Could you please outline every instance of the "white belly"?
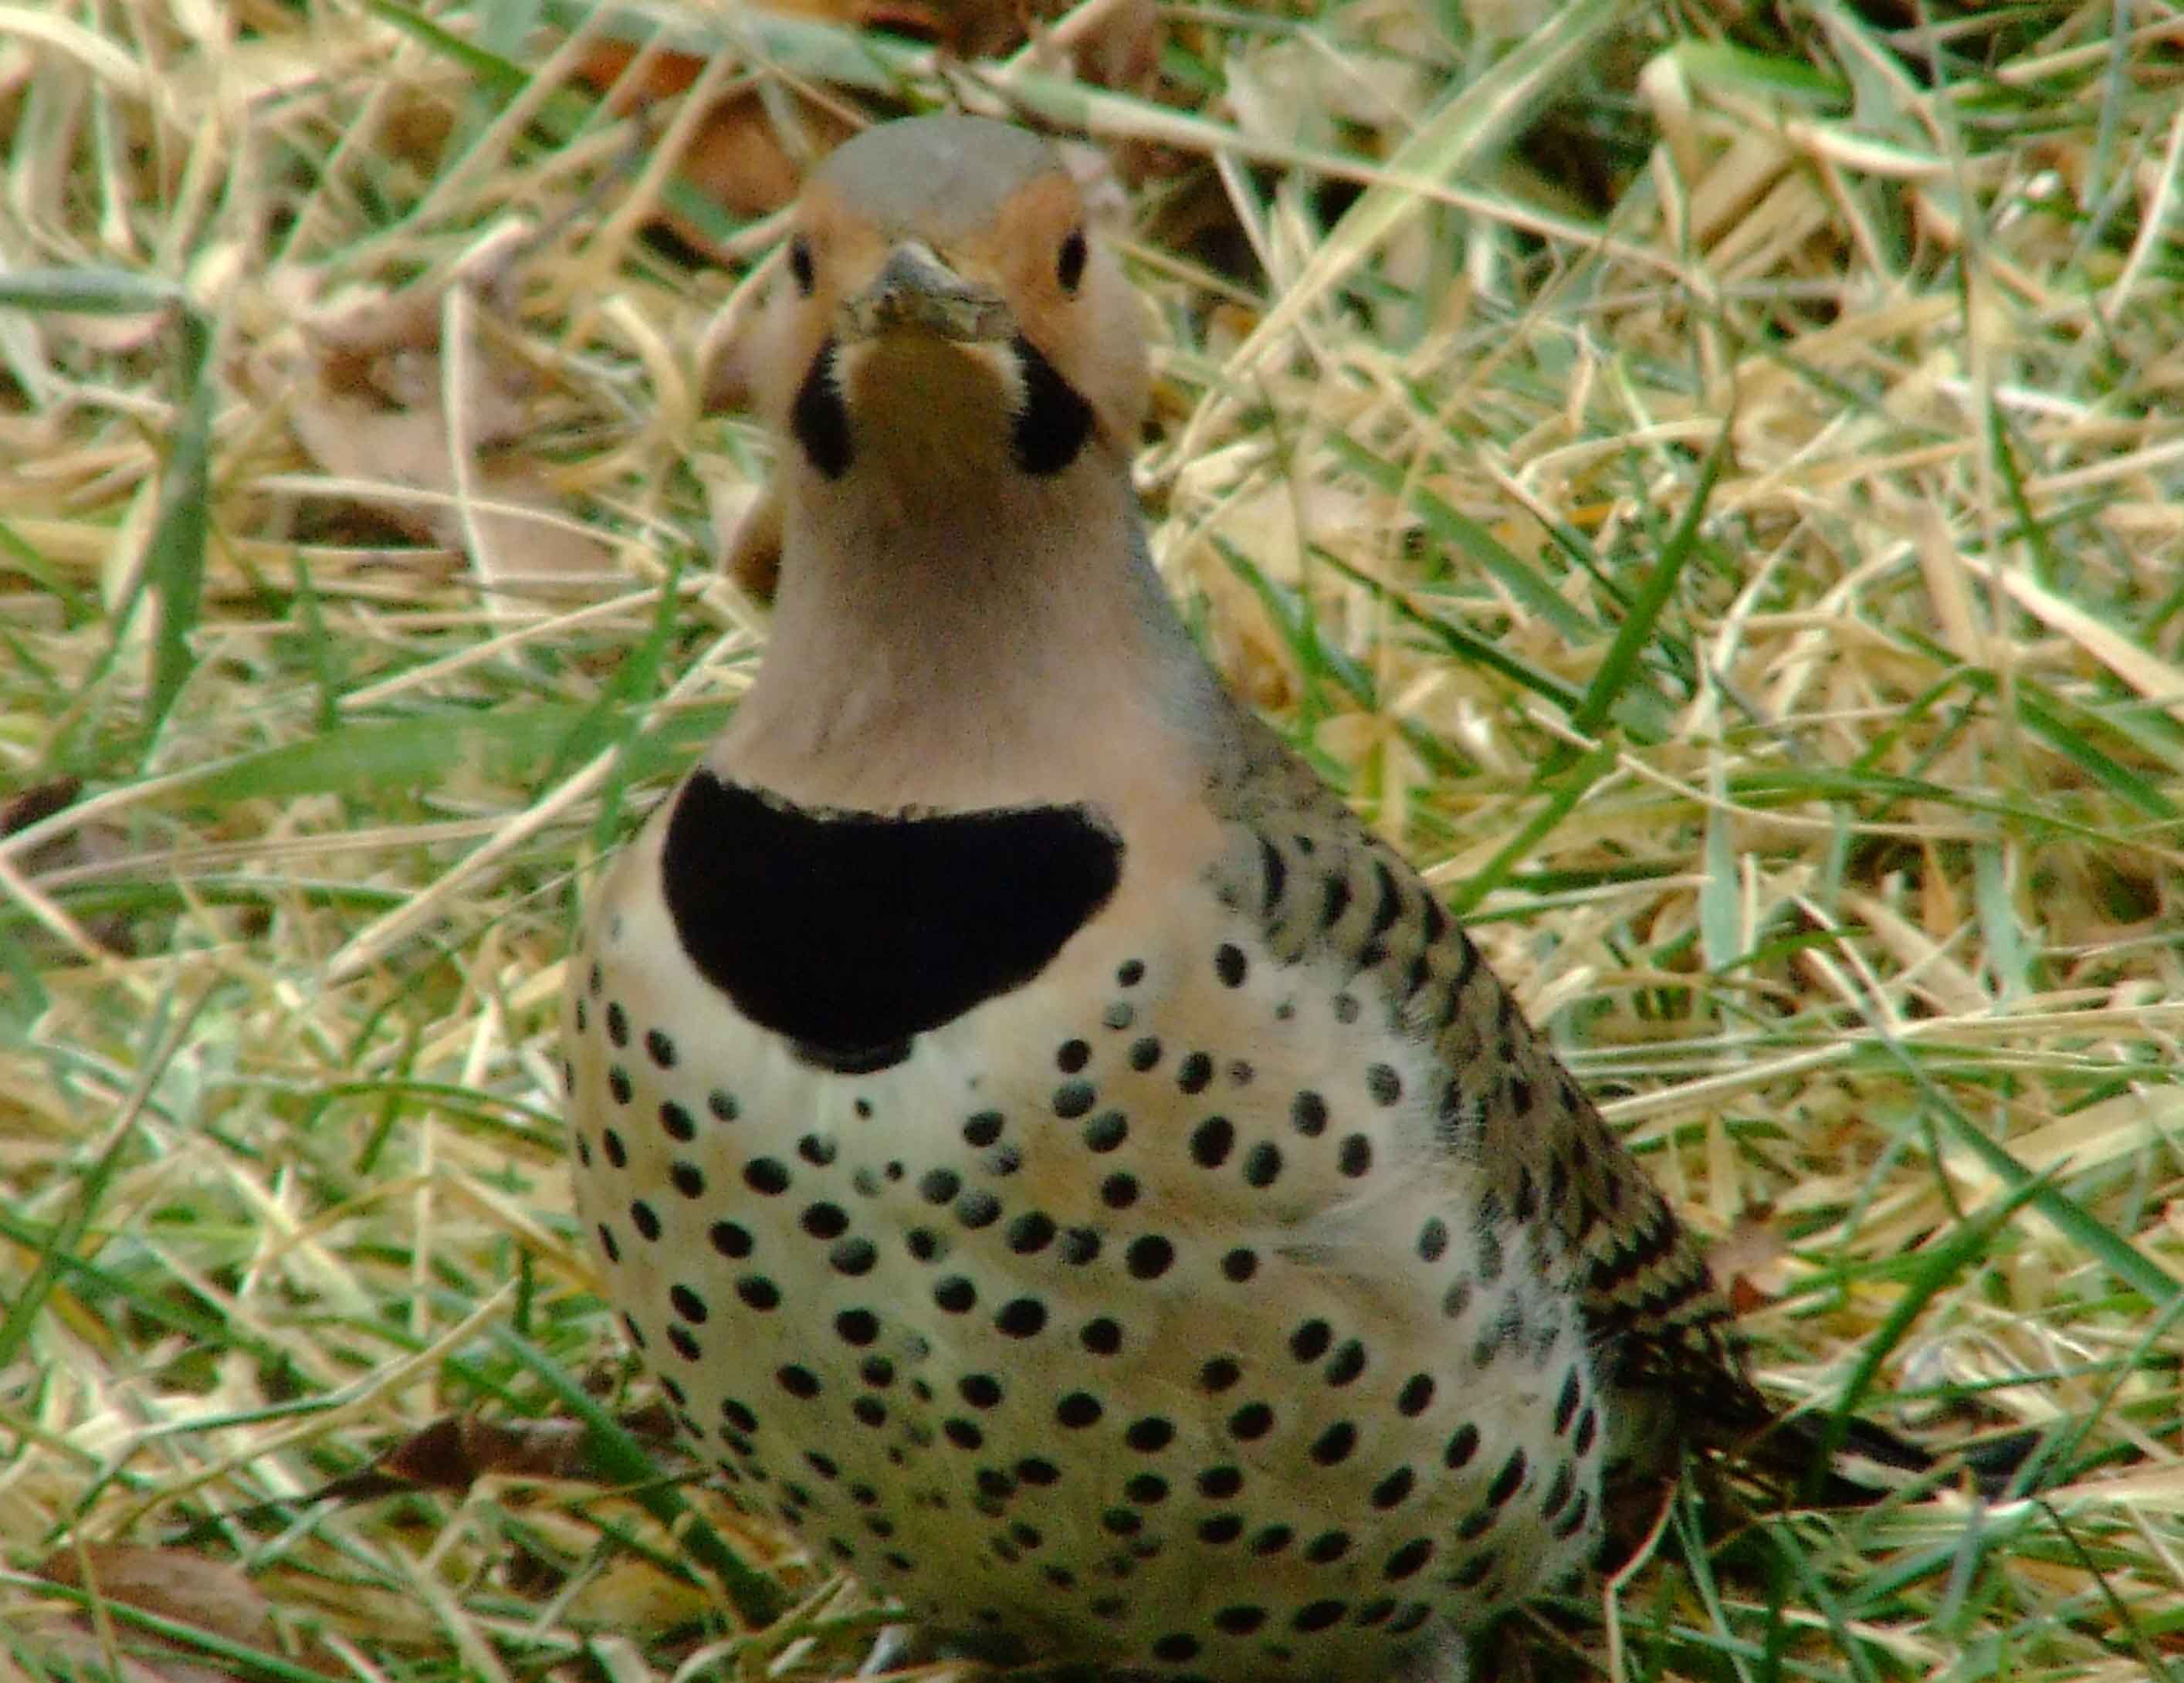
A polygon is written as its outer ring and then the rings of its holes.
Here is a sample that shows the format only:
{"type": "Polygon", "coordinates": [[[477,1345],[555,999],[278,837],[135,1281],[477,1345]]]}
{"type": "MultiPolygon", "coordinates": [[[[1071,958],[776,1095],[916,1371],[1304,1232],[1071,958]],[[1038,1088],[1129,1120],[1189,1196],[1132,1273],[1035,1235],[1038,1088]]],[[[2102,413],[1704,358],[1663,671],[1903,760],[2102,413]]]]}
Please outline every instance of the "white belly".
{"type": "MultiPolygon", "coordinates": [[[[1358,1679],[1434,1652],[1582,1561],[1596,1535],[1601,1463],[1595,1377],[1573,1307],[1535,1242],[1483,1227],[1464,1165],[1435,1141],[1432,1117],[1443,1077],[1373,1002],[1266,957],[1246,917],[1206,903],[1178,906],[1155,949],[1093,923],[1040,978],[918,1038],[908,1061],[866,1075],[814,1070],[735,1012],[684,961],[656,895],[609,892],[573,962],[567,1027],[580,1212],[604,1253],[605,1285],[703,1453],[824,1561],[852,1570],[943,1630],[1017,1636],[1034,1652],[1212,1680],[1358,1679]]],[[[653,869],[656,824],[616,868],[653,869]]]]}

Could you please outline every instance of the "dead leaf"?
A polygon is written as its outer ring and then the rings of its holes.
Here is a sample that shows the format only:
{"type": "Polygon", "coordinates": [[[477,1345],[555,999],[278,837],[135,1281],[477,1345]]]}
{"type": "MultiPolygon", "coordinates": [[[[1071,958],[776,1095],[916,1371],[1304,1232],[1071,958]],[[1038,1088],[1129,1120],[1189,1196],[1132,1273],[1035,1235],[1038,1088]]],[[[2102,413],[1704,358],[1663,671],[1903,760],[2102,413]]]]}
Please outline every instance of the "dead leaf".
{"type": "MultiPolygon", "coordinates": [[[[111,1543],[89,1543],[53,1555],[36,1574],[58,1585],[86,1591],[104,1602],[135,1608],[240,1647],[254,1649],[330,1676],[345,1675],[315,1642],[298,1653],[284,1640],[270,1602],[249,1579],[234,1567],[183,1550],[111,1543]]],[[[93,1666],[105,1656],[108,1629],[113,1630],[125,1683],[220,1683],[249,1674],[232,1669],[198,1647],[83,1609],[66,1620],[67,1648],[93,1666]]]]}
{"type": "Polygon", "coordinates": [[[393,291],[354,292],[330,304],[317,304],[308,279],[278,276],[270,292],[298,296],[297,332],[268,341],[247,371],[250,384],[285,396],[291,431],[323,472],[384,490],[348,488],[348,494],[414,538],[464,553],[485,583],[558,595],[570,593],[573,578],[611,571],[613,551],[566,511],[551,474],[521,448],[535,426],[541,380],[498,326],[509,315],[516,273],[528,248],[529,231],[513,223],[479,246],[456,274],[393,291]],[[451,382],[443,340],[451,287],[470,290],[458,316],[471,322],[451,382]],[[460,402],[460,427],[450,425],[449,387],[460,402]]]}
{"type": "MultiPolygon", "coordinates": [[[[127,833],[110,823],[82,822],[32,849],[22,863],[33,881],[72,869],[109,863],[127,856],[127,833]]],[[[78,777],[62,777],[24,789],[0,804],[0,836],[11,835],[66,810],[79,797],[83,785],[78,777]]],[[[81,931],[101,947],[120,956],[133,956],[138,949],[134,927],[127,915],[114,912],[92,916],[81,921],[81,931]]]]}
{"type": "MultiPolygon", "coordinates": [[[[748,89],[720,100],[694,131],[677,168],[688,183],[740,220],[770,214],[793,200],[810,165],[855,131],[855,125],[837,112],[793,92],[781,91],[774,102],[748,89]],[[791,127],[785,134],[775,119],[777,110],[785,114],[791,127]]],[[[622,116],[688,91],[706,64],[699,55],[665,50],[650,53],[638,64],[638,49],[629,42],[605,36],[594,41],[577,61],[574,80],[609,98],[609,109],[622,116]]],[[[666,206],[659,217],[691,249],[723,261],[727,257],[698,225],[666,206]]]]}
{"type": "Polygon", "coordinates": [[[64,776],[21,789],[0,804],[0,836],[11,835],[69,807],[81,791],[81,779],[64,776]]]}
{"type": "MultiPolygon", "coordinates": [[[[765,9],[853,29],[877,31],[922,41],[962,59],[995,59],[1031,44],[1033,59],[1049,72],[1070,74],[1094,85],[1144,92],[1158,77],[1158,14],[1154,0],[1108,0],[1108,3],[1075,7],[1072,0],[772,0],[765,9]]],[[[859,130],[853,106],[776,83],[764,93],[746,88],[718,101],[695,128],[677,166],[684,181],[740,220],[768,215],[793,201],[811,167],[859,130]]],[[[707,66],[702,56],[667,49],[641,53],[632,42],[603,35],[588,44],[578,58],[572,78],[606,98],[614,114],[625,115],[688,92],[707,66]]],[[[659,219],[693,250],[726,258],[701,227],[665,206],[659,219]]],[[[1173,164],[1149,148],[1126,148],[1120,161],[1132,181],[1173,164]]]]}
{"type": "MultiPolygon", "coordinates": [[[[587,1429],[582,1422],[565,1418],[509,1422],[452,1415],[437,1418],[382,1454],[370,1468],[322,1486],[310,1499],[370,1500],[406,1489],[427,1488],[461,1493],[480,1478],[496,1475],[525,1479],[607,1482],[586,1455],[587,1429]]],[[[676,1441],[676,1424],[665,1408],[658,1406],[618,1417],[622,1429],[655,1447],[671,1447],[676,1441]]]]}
{"type": "Polygon", "coordinates": [[[41,1568],[37,1575],[62,1586],[81,1589],[241,1644],[268,1647],[276,1636],[269,1602],[254,1584],[233,1567],[184,1552],[123,1544],[96,1543],[56,1554],[41,1568]]]}
{"type": "Polygon", "coordinates": [[[1738,1215],[1726,1234],[1711,1250],[1708,1260],[1716,1279],[1722,1282],[1734,1313],[1739,1316],[1752,1313],[1778,1299],[1789,1284],[1789,1245],[1778,1226],[1774,1207],[1769,1204],[1752,1204],[1738,1215]]]}

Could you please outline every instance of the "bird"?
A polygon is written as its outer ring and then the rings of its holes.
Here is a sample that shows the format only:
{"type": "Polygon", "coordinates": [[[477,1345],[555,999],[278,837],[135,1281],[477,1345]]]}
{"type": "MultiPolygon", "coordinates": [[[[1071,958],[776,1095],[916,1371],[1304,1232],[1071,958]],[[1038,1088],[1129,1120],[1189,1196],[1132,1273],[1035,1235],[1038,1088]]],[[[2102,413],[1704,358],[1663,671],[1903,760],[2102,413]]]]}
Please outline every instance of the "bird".
{"type": "Polygon", "coordinates": [[[871,126],[816,166],[794,207],[769,292],[733,351],[775,451],[781,559],[767,650],[726,728],[602,875],[571,952],[563,1020],[577,1207],[623,1327],[701,1457],[742,1503],[784,1524],[817,1563],[855,1574],[956,1653],[1092,1664],[1105,1675],[1223,1683],[1463,1678],[1471,1646],[1502,1614],[1583,1573],[1618,1503],[1696,1444],[1732,1443],[1770,1424],[1702,1249],[1422,876],[1216,676],[1173,606],[1151,559],[1129,471],[1149,404],[1145,307],[1051,144],[1004,121],[941,114],[871,126]]]}

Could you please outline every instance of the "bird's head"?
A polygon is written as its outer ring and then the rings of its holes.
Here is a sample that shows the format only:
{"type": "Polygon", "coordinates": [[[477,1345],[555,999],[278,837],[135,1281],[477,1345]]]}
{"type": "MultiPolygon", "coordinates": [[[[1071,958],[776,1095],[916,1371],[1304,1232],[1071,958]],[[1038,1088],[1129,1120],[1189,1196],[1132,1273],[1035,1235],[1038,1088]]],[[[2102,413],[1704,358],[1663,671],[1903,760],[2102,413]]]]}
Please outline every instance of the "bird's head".
{"type": "Polygon", "coordinates": [[[833,482],[865,469],[946,479],[1006,471],[1035,481],[1059,477],[1093,454],[1117,468],[1133,449],[1147,397],[1141,304],[1115,260],[1091,231],[1083,196],[1053,148],[1034,135],[1000,122],[949,114],[877,126],[841,147],[814,173],[797,204],[771,295],[738,355],[755,404],[814,474],[833,482]]]}

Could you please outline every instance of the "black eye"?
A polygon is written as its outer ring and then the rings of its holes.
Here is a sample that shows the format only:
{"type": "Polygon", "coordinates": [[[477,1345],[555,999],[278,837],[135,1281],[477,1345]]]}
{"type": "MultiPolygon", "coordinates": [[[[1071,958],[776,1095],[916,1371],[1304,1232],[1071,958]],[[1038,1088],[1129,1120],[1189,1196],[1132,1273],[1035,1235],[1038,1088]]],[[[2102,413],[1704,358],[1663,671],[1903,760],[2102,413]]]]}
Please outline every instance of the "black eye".
{"type": "Polygon", "coordinates": [[[1088,257],[1088,246],[1082,229],[1071,231],[1061,244],[1058,258],[1056,272],[1059,283],[1065,292],[1074,293],[1081,281],[1088,257]]]}
{"type": "Polygon", "coordinates": [[[809,297],[813,293],[815,284],[815,272],[812,254],[808,241],[800,234],[793,239],[789,247],[788,261],[791,272],[800,292],[803,296],[809,297]]]}

